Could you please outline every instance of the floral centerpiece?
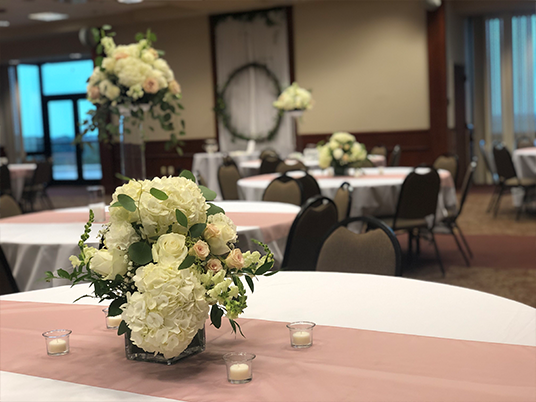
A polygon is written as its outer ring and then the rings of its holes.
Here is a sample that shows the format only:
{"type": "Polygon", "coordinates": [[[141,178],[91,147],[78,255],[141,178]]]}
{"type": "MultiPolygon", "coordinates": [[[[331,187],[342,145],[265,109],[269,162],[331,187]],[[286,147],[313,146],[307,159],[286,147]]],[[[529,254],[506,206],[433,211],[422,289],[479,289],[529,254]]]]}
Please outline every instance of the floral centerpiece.
{"type": "Polygon", "coordinates": [[[352,135],[346,132],[337,132],[332,135],[326,144],[318,145],[319,153],[319,167],[323,169],[333,166],[335,175],[344,175],[347,167],[359,167],[362,162],[367,159],[367,152],[364,145],[356,141],[356,138],[352,135]]]}
{"type": "MultiPolygon", "coordinates": [[[[170,132],[170,141],[167,146],[175,146],[180,154],[179,144],[172,119],[172,115],[180,115],[179,110],[183,109],[181,102],[181,88],[167,62],[161,57],[164,53],[154,48],[153,44],[156,40],[156,35],[149,30],[145,34],[136,34],[136,43],[125,45],[115,45],[110,26],[105,26],[99,30],[93,29],[93,33],[98,43],[97,48],[98,56],[95,60],[96,67],[88,80],[87,89],[87,99],[99,107],[88,112],[89,118],[84,122],[85,127],[78,138],[79,142],[87,132],[99,129],[99,140],[109,140],[108,134],[119,135],[119,126],[110,122],[110,115],[124,116],[134,126],[138,126],[144,119],[146,113],[159,122],[162,129],[170,132]]],[[[184,135],[184,122],[181,121],[181,129],[178,134],[184,135]]],[[[129,135],[130,129],[126,128],[125,132],[129,135]]]]}
{"type": "Polygon", "coordinates": [[[241,331],[236,319],[248,305],[244,280],[253,292],[254,288],[253,278],[261,275],[272,276],[273,255],[267,246],[257,241],[265,250],[264,257],[257,251],[242,251],[235,246],[237,239],[236,227],[221,208],[206,201],[215,199],[216,194],[207,188],[196,184],[192,173],[184,170],[180,177],[166,177],[149,180],[132,180],[116,189],[110,209],[110,222],[100,231],[101,249],[86,245],[93,218],[92,212],[79,244],[80,254],[70,258],[74,269],[71,273],[61,269],[55,273],[47,272],[47,280],[57,277],[69,279],[75,284],[84,281],[92,283],[94,295],[102,301],[110,299],[109,316],[123,316],[117,334],[126,333],[127,347],[130,342],[147,354],[160,355],[165,363],[182,355],[204,325],[209,313],[212,324],[219,329],[223,315],[227,317],[233,330],[241,331]]]}
{"type": "Polygon", "coordinates": [[[299,87],[298,83],[294,82],[291,86],[287,87],[279,96],[277,100],[272,105],[279,110],[288,112],[297,111],[303,112],[303,111],[312,109],[313,105],[313,100],[311,92],[303,88],[299,87]]]}

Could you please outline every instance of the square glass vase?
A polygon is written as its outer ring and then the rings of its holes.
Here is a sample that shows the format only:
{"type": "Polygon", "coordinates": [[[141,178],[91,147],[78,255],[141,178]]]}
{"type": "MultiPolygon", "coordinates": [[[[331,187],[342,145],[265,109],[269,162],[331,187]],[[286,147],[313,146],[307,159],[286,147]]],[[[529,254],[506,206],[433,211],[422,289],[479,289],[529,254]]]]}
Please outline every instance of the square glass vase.
{"type": "Polygon", "coordinates": [[[185,358],[204,351],[206,346],[205,327],[202,327],[194,337],[188,347],[179,355],[175,357],[167,359],[162,354],[147,352],[137,346],[131,341],[129,332],[125,333],[125,350],[127,359],[132,360],[157,363],[169,365],[172,365],[185,358]]]}

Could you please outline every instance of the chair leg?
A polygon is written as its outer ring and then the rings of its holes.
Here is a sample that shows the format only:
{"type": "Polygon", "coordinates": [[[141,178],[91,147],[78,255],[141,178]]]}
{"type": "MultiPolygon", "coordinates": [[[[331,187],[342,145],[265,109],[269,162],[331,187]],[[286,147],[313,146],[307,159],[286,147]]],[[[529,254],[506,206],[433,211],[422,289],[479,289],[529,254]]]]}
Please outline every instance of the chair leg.
{"type": "Polygon", "coordinates": [[[417,232],[416,241],[416,254],[418,258],[420,255],[420,231],[417,232]]]}
{"type": "Polygon", "coordinates": [[[529,189],[527,188],[523,188],[524,192],[524,194],[522,202],[520,206],[517,211],[516,218],[516,220],[519,220],[525,204],[528,201],[529,197],[528,198],[529,193],[529,189]]]}
{"type": "Polygon", "coordinates": [[[466,248],[471,259],[473,258],[473,254],[464,235],[459,226],[455,223],[454,225],[456,229],[457,229],[464,244],[466,248]]]}
{"type": "Polygon", "coordinates": [[[504,187],[501,186],[501,187],[497,196],[496,203],[495,201],[494,217],[496,217],[498,213],[500,206],[500,202],[502,195],[504,191],[504,187]]]}
{"type": "Polygon", "coordinates": [[[439,251],[433,232],[431,230],[431,236],[432,242],[434,246],[436,253],[436,255],[443,277],[445,277],[445,272],[441,257],[439,251]]]}
{"type": "Polygon", "coordinates": [[[498,192],[497,193],[498,186],[495,185],[493,189],[493,190],[488,206],[486,210],[486,213],[488,213],[492,211],[495,205],[497,198],[497,196],[498,192]]]}
{"type": "Polygon", "coordinates": [[[413,233],[410,229],[408,232],[408,246],[407,265],[409,267],[411,265],[413,257],[413,250],[412,252],[413,244],[413,233]]]}
{"type": "Polygon", "coordinates": [[[465,261],[467,266],[470,267],[470,262],[463,249],[454,231],[452,226],[449,225],[449,228],[450,232],[452,235],[462,256],[465,261]]]}

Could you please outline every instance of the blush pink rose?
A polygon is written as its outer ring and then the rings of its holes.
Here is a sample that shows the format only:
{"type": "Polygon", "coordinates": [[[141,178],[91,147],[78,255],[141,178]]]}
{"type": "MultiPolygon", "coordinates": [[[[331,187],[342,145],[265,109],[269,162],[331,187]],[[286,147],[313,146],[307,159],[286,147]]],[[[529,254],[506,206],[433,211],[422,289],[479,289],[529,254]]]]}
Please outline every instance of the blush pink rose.
{"type": "Polygon", "coordinates": [[[145,81],[143,85],[143,89],[146,93],[150,93],[153,94],[158,92],[159,88],[158,81],[154,78],[150,78],[150,77],[145,80],[145,81]]]}
{"type": "Polygon", "coordinates": [[[209,255],[209,247],[207,243],[201,240],[198,240],[193,246],[190,251],[190,255],[191,254],[200,259],[203,260],[209,255]]]}
{"type": "Polygon", "coordinates": [[[231,268],[242,269],[244,266],[244,259],[242,253],[240,249],[236,248],[231,251],[227,257],[225,261],[226,265],[231,268]]]}
{"type": "Polygon", "coordinates": [[[115,54],[114,57],[117,60],[123,59],[129,57],[129,55],[125,52],[119,52],[115,54]]]}
{"type": "Polygon", "coordinates": [[[216,273],[217,272],[218,272],[223,268],[220,260],[216,259],[212,258],[214,259],[210,259],[207,263],[206,268],[216,273]]]}
{"type": "Polygon", "coordinates": [[[100,96],[100,91],[98,87],[99,86],[92,86],[89,91],[89,97],[92,99],[98,99],[100,96]]]}
{"type": "Polygon", "coordinates": [[[181,93],[181,89],[180,84],[175,80],[173,80],[169,82],[169,88],[170,92],[174,95],[180,94],[181,93]]]}

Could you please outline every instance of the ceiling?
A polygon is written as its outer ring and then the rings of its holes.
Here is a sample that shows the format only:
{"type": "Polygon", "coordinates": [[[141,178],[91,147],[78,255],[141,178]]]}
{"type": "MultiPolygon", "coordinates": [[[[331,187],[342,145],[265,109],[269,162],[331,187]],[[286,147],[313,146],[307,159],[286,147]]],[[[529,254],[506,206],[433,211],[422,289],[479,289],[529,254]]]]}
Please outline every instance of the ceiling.
{"type": "MultiPolygon", "coordinates": [[[[186,18],[192,16],[232,12],[294,4],[312,0],[145,0],[138,4],[122,4],[114,0],[0,0],[0,20],[7,20],[10,24],[9,28],[0,27],[0,41],[7,41],[27,37],[58,33],[76,31],[83,27],[96,26],[112,22],[114,26],[136,22],[186,18]],[[45,22],[30,20],[27,14],[46,11],[69,14],[69,19],[61,21],[45,22]]],[[[451,4],[454,11],[463,15],[475,15],[504,12],[536,12],[536,0],[443,0],[451,4]]],[[[345,0],[349,1],[361,1],[388,2],[393,0],[345,0]]],[[[340,1],[328,0],[335,6],[340,1]]],[[[426,0],[394,0],[397,1],[422,1],[426,0]]]]}

